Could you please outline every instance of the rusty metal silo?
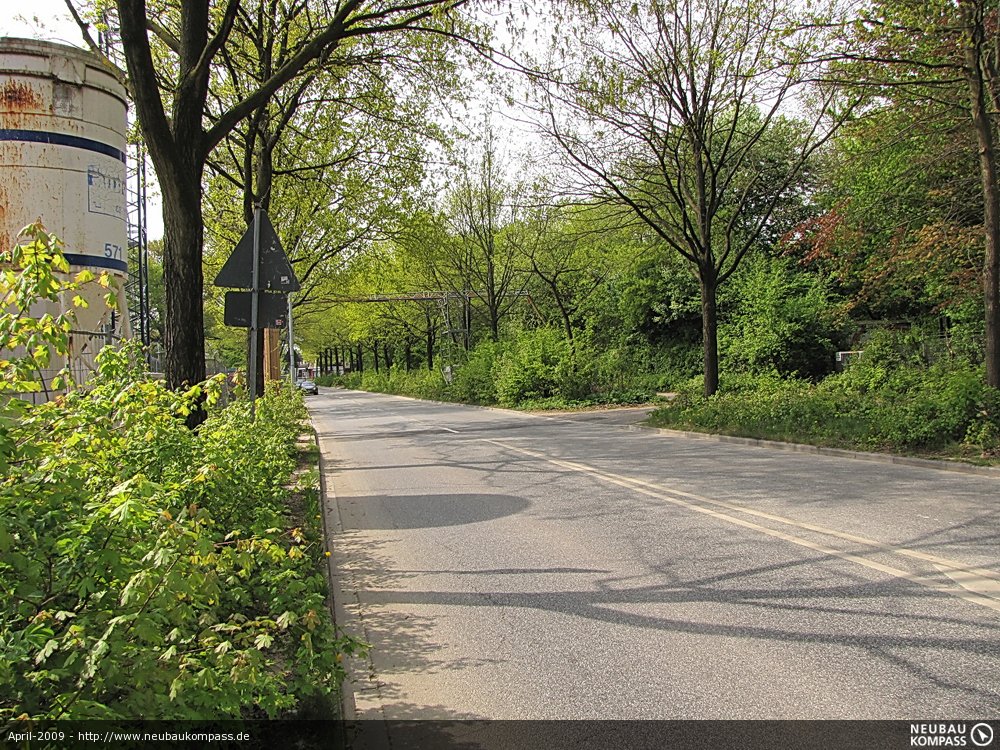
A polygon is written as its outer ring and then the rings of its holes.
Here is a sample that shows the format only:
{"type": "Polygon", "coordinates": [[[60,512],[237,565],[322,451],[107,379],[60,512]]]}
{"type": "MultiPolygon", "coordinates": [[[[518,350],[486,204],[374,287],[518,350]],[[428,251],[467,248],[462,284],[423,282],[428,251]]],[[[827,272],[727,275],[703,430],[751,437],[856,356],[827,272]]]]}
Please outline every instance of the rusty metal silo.
{"type": "Polygon", "coordinates": [[[129,334],[124,288],[128,270],[126,251],[126,92],[117,79],[90,53],[71,46],[36,40],[0,38],[0,242],[10,247],[22,227],[39,219],[65,242],[65,253],[74,273],[83,269],[110,274],[122,308],[110,311],[102,299],[107,290],[94,283],[83,295],[91,305],[77,311],[77,330],[71,344],[71,361],[81,380],[92,363],[94,354],[107,340],[129,334]]]}

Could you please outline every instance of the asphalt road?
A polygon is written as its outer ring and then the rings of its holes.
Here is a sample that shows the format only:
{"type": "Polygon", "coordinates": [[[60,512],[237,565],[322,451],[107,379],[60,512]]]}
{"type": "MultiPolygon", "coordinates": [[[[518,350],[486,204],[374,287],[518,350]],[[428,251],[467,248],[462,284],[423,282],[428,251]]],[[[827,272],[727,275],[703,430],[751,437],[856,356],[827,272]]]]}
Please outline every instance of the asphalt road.
{"type": "Polygon", "coordinates": [[[631,412],[551,417],[327,389],[307,401],[324,455],[327,513],[339,621],[347,631],[372,644],[370,658],[352,662],[353,688],[348,707],[360,718],[707,719],[885,719],[1000,718],[1000,478],[723,443],[628,427],[641,416],[631,412]]]}

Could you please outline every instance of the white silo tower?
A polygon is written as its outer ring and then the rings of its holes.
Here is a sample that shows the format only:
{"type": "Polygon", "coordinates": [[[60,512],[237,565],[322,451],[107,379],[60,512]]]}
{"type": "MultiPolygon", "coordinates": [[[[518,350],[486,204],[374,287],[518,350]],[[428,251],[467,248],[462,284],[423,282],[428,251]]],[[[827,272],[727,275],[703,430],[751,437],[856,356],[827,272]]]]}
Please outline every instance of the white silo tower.
{"type": "MultiPolygon", "coordinates": [[[[84,269],[110,273],[120,308],[111,311],[102,299],[108,290],[92,283],[82,294],[90,303],[87,309],[77,309],[77,323],[71,342],[70,362],[78,380],[84,379],[97,351],[108,341],[129,334],[124,288],[128,270],[126,251],[126,92],[120,82],[92,53],[73,47],[49,42],[0,37],[0,242],[9,248],[22,227],[40,219],[48,231],[62,238],[73,275],[84,269]]],[[[64,363],[53,363],[53,372],[64,363]]]]}

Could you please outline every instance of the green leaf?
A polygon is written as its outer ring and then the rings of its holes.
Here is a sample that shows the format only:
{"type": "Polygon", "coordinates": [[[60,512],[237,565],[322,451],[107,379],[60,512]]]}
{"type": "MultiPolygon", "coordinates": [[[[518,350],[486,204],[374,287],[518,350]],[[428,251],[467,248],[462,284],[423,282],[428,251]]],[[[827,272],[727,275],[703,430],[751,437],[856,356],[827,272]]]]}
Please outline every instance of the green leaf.
{"type": "Polygon", "coordinates": [[[59,646],[58,642],[54,639],[50,639],[46,643],[42,650],[38,652],[34,660],[35,665],[41,665],[51,654],[58,650],[59,646]]]}

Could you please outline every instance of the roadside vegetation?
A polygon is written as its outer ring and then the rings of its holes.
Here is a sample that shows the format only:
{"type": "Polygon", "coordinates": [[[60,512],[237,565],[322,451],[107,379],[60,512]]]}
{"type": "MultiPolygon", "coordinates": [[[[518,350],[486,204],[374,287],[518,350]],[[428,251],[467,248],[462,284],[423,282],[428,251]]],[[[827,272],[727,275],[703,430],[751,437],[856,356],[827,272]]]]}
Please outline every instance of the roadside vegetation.
{"type": "Polygon", "coordinates": [[[940,360],[928,365],[913,353],[913,340],[889,336],[870,341],[863,357],[844,372],[827,377],[818,383],[771,374],[731,376],[722,392],[708,399],[701,394],[697,377],[683,386],[675,399],[652,414],[649,425],[859,450],[995,461],[1000,447],[1000,401],[996,390],[984,386],[982,369],[968,363],[940,360]]]}
{"type": "Polygon", "coordinates": [[[1000,196],[997,186],[997,10],[987,0],[843,3],[576,0],[556,3],[506,3],[493,15],[471,0],[384,4],[376,17],[335,18],[319,3],[311,16],[244,1],[196,9],[165,8],[166,28],[199,28],[181,50],[169,34],[139,29],[134,12],[81,2],[82,22],[118,24],[154,55],[118,60],[144,94],[138,124],[160,153],[184,156],[184,195],[201,195],[200,204],[172,205],[164,245],[152,247],[153,330],[184,354],[168,382],[197,381],[203,349],[232,366],[243,366],[246,331],[223,326],[223,289],[201,288],[227,258],[257,203],[268,209],[303,289],[292,297],[298,348],[326,382],[432,398],[527,408],[568,408],[648,401],[658,393],[679,393],[654,419],[661,424],[880,450],[948,452],[978,457],[997,451],[996,390],[1000,381],[1000,196]],[[455,121],[464,97],[484,88],[510,102],[524,128],[506,129],[498,116],[455,121]],[[181,101],[187,119],[172,126],[202,137],[191,144],[162,129],[162,115],[181,101]],[[172,61],[200,85],[148,75],[148,59],[172,61]],[[506,61],[503,72],[485,62],[487,49],[506,61]]]}
{"type": "Polygon", "coordinates": [[[287,388],[270,390],[258,403],[255,423],[245,399],[224,400],[223,381],[217,378],[178,392],[146,373],[137,347],[104,348],[93,379],[78,386],[64,379],[65,392],[36,406],[15,396],[39,388],[35,373],[65,353],[72,316],[29,318],[31,304],[73,293],[81,284],[101,282],[85,273],[68,282],[56,273],[69,269],[52,239],[37,225],[26,243],[4,257],[4,311],[0,316],[0,345],[9,355],[0,366],[0,725],[31,719],[180,719],[333,717],[341,675],[339,656],[355,644],[336,635],[327,607],[324,548],[316,472],[300,465],[297,441],[308,426],[301,396],[287,388]],[[208,418],[195,433],[184,424],[187,414],[204,403],[208,418]]]}
{"type": "Polygon", "coordinates": [[[995,160],[996,120],[971,93],[995,89],[994,31],[996,10],[984,3],[872,1],[859,19],[832,13],[822,24],[804,23],[792,3],[732,5],[693,0],[678,5],[573,2],[557,12],[566,36],[548,52],[563,65],[560,74],[536,76],[528,114],[549,150],[544,165],[523,157],[486,122],[447,187],[330,278],[330,298],[343,300],[303,316],[304,347],[330,376],[320,381],[423,397],[525,408],[573,408],[600,403],[636,403],[673,393],[652,418],[656,425],[852,448],[993,460],[1000,449],[1000,307],[995,160]],[[718,50],[687,49],[683,39],[718,40],[718,50]],[[775,104],[775,89],[800,107],[784,110],[775,104]],[[609,35],[603,48],[584,43],[592,32],[609,35]],[[753,28],[752,56],[741,32],[753,28]]]}

